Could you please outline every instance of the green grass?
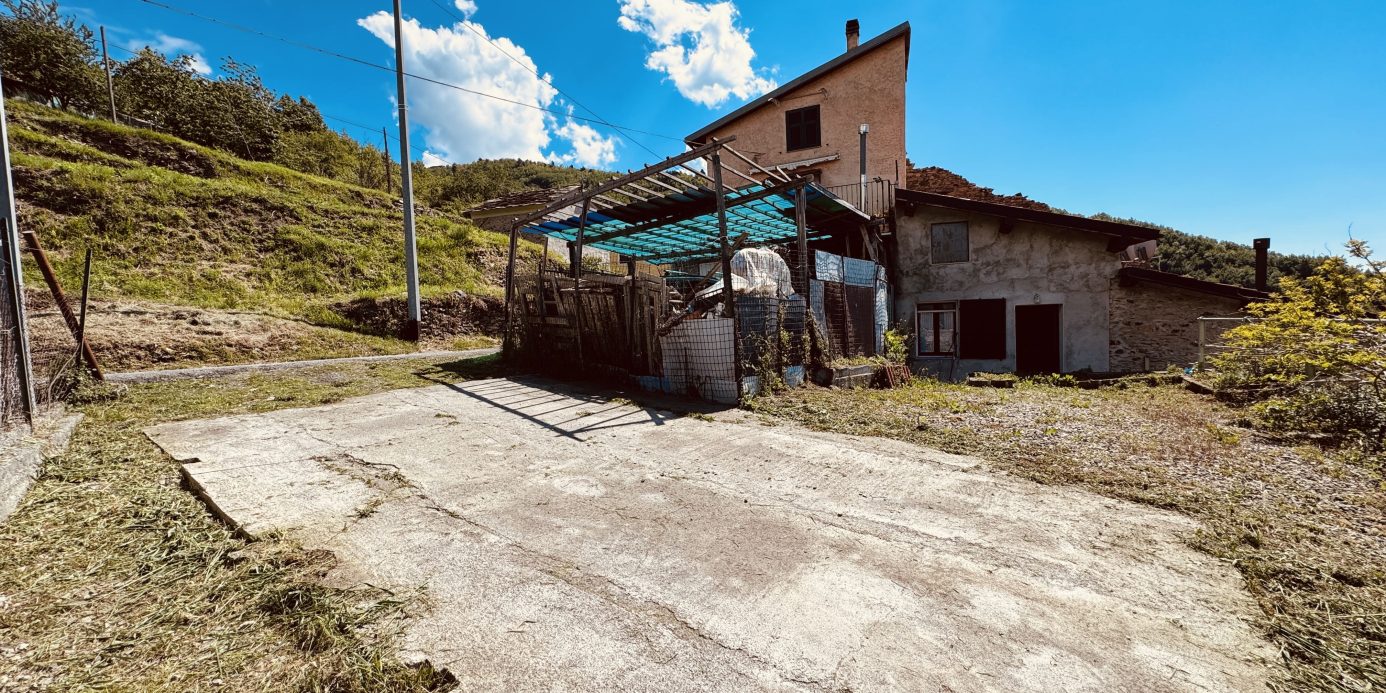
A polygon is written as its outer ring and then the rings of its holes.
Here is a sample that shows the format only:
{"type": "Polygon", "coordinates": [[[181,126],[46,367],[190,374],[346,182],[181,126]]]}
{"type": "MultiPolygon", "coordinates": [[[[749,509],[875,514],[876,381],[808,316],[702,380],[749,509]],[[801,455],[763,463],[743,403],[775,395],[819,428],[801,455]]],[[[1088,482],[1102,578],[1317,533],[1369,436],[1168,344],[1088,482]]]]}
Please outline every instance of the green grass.
{"type": "MultiPolygon", "coordinates": [[[[391,195],[294,171],[272,164],[252,162],[158,133],[87,119],[27,102],[7,100],[14,151],[15,179],[23,229],[36,230],[48,249],[61,280],[69,287],[78,285],[82,252],[94,249],[93,296],[109,299],[131,299],[197,307],[250,309],[333,327],[354,327],[331,307],[354,297],[404,294],[402,220],[391,195]]],[[[417,219],[420,278],[425,296],[458,289],[480,295],[497,295],[500,278],[494,256],[504,254],[508,238],[441,214],[420,214],[417,219]]],[[[26,266],[26,281],[40,282],[35,268],[26,266]]],[[[537,257],[538,247],[525,243],[522,254],[537,257]]]]}
{"type": "Polygon", "coordinates": [[[1386,486],[1381,459],[1366,459],[1345,452],[1290,445],[1238,426],[1242,413],[1178,387],[1137,385],[1088,391],[1023,380],[1013,389],[977,388],[925,380],[897,390],[831,390],[808,388],[751,400],[752,409],[770,418],[795,420],[817,430],[893,438],[987,459],[992,466],[1036,481],[1079,486],[1101,494],[1182,512],[1199,520],[1204,528],[1189,539],[1191,545],[1236,566],[1262,611],[1261,629],[1281,650],[1287,668],[1276,684],[1278,691],[1386,691],[1386,486]]]}
{"type": "Polygon", "coordinates": [[[318,578],[332,566],[330,554],[305,551],[277,538],[248,543],[212,517],[198,499],[181,488],[178,466],[143,435],[142,428],[157,422],[321,404],[378,391],[491,376],[501,370],[496,358],[447,363],[416,360],[305,369],[271,374],[131,386],[121,397],[79,405],[86,416],[66,454],[50,461],[22,506],[1,528],[0,532],[0,691],[79,690],[164,691],[205,690],[416,691],[446,689],[449,677],[429,668],[404,667],[394,656],[394,639],[402,622],[426,595],[389,594],[366,587],[346,591],[322,586],[318,578]]]}

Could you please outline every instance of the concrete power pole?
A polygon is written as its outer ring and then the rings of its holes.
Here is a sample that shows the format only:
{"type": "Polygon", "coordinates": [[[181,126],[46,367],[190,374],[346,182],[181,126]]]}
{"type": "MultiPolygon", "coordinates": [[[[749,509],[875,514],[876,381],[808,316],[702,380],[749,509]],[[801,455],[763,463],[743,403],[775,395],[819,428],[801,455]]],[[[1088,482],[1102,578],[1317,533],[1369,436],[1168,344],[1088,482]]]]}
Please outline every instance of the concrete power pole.
{"type": "Polygon", "coordinates": [[[108,90],[108,94],[111,113],[111,118],[114,123],[119,123],[118,119],[110,61],[108,56],[106,36],[104,26],[100,26],[100,35],[102,47],[103,64],[108,90]]]}
{"type": "Polygon", "coordinates": [[[37,407],[35,397],[22,284],[22,271],[17,220],[17,211],[14,199],[7,125],[3,96],[3,84],[0,82],[0,225],[4,234],[0,238],[3,256],[0,261],[0,293],[4,303],[0,307],[0,336],[11,343],[0,350],[6,353],[6,363],[0,363],[0,378],[15,377],[18,392],[12,392],[7,385],[0,389],[0,397],[4,406],[0,413],[0,428],[14,420],[13,412],[8,409],[17,405],[22,411],[24,422],[31,424],[37,407]]]}
{"type": "Polygon", "coordinates": [[[418,283],[411,166],[403,51],[401,2],[394,0],[394,22],[400,141],[405,247],[408,319],[405,328],[404,338],[414,341],[418,340],[421,311],[418,283]]]}

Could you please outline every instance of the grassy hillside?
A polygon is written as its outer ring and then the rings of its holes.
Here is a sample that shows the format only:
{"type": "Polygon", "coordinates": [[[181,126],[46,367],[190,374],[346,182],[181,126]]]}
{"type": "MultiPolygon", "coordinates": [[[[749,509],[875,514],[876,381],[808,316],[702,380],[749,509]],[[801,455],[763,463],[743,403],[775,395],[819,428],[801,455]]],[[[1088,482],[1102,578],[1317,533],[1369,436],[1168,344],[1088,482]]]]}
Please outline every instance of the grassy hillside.
{"type": "MultiPolygon", "coordinates": [[[[356,327],[332,306],[356,297],[404,294],[401,218],[394,198],[382,192],[317,177],[271,164],[251,162],[162,134],[90,119],[14,99],[7,102],[21,228],[38,231],[69,291],[78,286],[82,251],[94,248],[93,296],[108,300],[132,300],[203,308],[251,310],[336,327],[356,327]]],[[[458,290],[481,295],[499,294],[506,238],[444,214],[422,210],[417,222],[421,285],[425,296],[458,290]]],[[[32,287],[42,282],[33,267],[26,267],[26,279],[32,287]]],[[[522,252],[533,257],[538,249],[526,244],[522,252]]]]}

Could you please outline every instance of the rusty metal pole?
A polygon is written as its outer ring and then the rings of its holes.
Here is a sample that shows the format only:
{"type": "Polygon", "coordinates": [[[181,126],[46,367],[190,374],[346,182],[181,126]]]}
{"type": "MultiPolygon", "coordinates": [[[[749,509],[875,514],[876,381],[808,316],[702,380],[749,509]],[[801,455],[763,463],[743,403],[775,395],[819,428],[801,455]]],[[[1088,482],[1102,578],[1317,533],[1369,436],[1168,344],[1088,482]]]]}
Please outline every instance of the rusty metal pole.
{"type": "Polygon", "coordinates": [[[23,235],[29,250],[48,286],[56,304],[74,338],[78,343],[89,370],[96,379],[104,381],[104,376],[90,347],[81,337],[79,320],[70,306],[46,254],[34,232],[26,231],[23,235]]]}
{"type": "Polygon", "coordinates": [[[83,367],[87,345],[85,338],[85,324],[87,315],[92,254],[92,249],[87,247],[85,254],[81,292],[81,297],[79,303],[78,328],[76,338],[78,342],[78,347],[76,357],[77,366],[79,370],[83,367]]]}

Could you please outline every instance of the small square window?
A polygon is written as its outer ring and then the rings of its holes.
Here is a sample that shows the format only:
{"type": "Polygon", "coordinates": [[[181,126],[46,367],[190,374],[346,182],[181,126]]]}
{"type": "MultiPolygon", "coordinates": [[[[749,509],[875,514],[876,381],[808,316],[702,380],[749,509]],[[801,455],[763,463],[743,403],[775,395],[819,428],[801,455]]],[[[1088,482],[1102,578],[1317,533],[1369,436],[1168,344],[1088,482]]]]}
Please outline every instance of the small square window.
{"type": "Polygon", "coordinates": [[[820,106],[814,105],[785,112],[786,134],[786,151],[820,147],[821,141],[820,106]]]}
{"type": "Polygon", "coordinates": [[[930,235],[931,264],[968,262],[970,257],[969,232],[967,222],[952,222],[931,224],[930,235]]]}
{"type": "Polygon", "coordinates": [[[955,303],[918,303],[916,315],[916,347],[919,356],[950,356],[955,353],[957,312],[955,303]]]}

